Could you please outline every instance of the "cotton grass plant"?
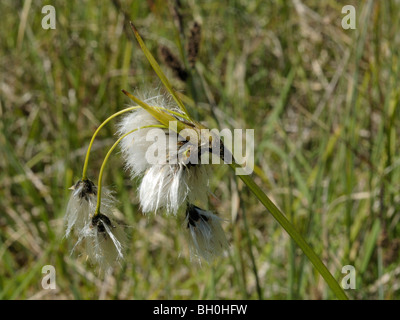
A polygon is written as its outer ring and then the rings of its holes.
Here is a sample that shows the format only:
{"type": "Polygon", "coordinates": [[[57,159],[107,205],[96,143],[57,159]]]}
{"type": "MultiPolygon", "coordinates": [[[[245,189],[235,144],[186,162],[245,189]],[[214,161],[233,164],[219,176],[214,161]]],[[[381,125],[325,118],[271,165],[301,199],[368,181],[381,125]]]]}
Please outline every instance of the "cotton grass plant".
{"type": "MultiPolygon", "coordinates": [[[[157,128],[167,135],[171,134],[170,122],[176,123],[175,133],[179,135],[184,129],[190,129],[200,133],[204,126],[193,120],[179,96],[174,90],[154,58],[146,47],[136,28],[131,24],[134,34],[147,59],[171,96],[174,104],[160,96],[139,98],[124,90],[122,92],[134,102],[135,106],[127,108],[112,115],[101,124],[94,134],[88,148],[81,179],[73,187],[66,215],[66,238],[73,233],[78,237],[77,245],[85,244],[87,255],[91,261],[99,264],[102,269],[109,270],[116,261],[120,261],[124,258],[126,246],[126,238],[123,228],[115,219],[113,215],[115,200],[110,191],[102,188],[102,176],[109,157],[115,148],[120,144],[125,164],[133,179],[140,178],[139,194],[140,206],[144,213],[157,212],[162,210],[173,216],[184,216],[183,225],[187,232],[187,237],[192,257],[212,261],[215,257],[223,255],[229,246],[221,225],[223,219],[211,212],[198,206],[197,203],[204,203],[208,188],[208,165],[187,163],[187,158],[194,154],[199,158],[204,148],[211,150],[212,136],[200,141],[208,141],[209,145],[194,145],[184,148],[180,156],[173,153],[177,146],[170,142],[167,146],[168,159],[179,158],[177,162],[153,164],[146,162],[146,153],[150,145],[146,138],[151,130],[157,128]],[[111,120],[123,114],[124,118],[119,122],[118,131],[119,138],[109,150],[100,169],[97,187],[87,176],[87,171],[90,153],[93,142],[100,129],[111,120]]],[[[318,256],[284,215],[258,186],[249,175],[239,175],[239,177],[298,245],[339,299],[347,299],[345,293],[318,256]]],[[[233,170],[242,168],[233,157],[230,165],[233,170]]],[[[217,155],[224,159],[225,153],[221,152],[217,155]]],[[[231,152],[223,147],[219,150],[231,152]]]]}

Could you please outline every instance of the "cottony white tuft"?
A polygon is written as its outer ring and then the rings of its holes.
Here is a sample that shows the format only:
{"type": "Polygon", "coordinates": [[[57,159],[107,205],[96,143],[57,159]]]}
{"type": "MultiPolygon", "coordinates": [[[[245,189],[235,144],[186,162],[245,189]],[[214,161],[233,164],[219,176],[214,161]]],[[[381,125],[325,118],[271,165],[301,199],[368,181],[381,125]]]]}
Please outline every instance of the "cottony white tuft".
{"type": "Polygon", "coordinates": [[[124,252],[127,240],[123,227],[111,217],[110,212],[107,215],[99,214],[93,218],[91,222],[84,227],[79,238],[78,243],[84,241],[87,255],[92,262],[98,264],[103,271],[107,272],[111,269],[115,262],[121,261],[124,257],[124,252]]]}
{"type": "Polygon", "coordinates": [[[188,232],[188,237],[189,247],[192,255],[197,258],[201,257],[210,262],[216,257],[222,255],[224,251],[228,249],[229,245],[224,232],[220,223],[222,219],[208,211],[203,210],[196,206],[189,204],[187,208],[185,222],[188,232]]]}
{"type": "Polygon", "coordinates": [[[116,200],[109,189],[103,188],[101,200],[100,213],[94,216],[97,202],[97,188],[91,180],[80,180],[71,188],[73,191],[69,201],[65,218],[67,227],[66,232],[66,237],[68,237],[73,229],[78,238],[77,242],[72,250],[71,255],[79,244],[84,243],[87,255],[93,263],[99,264],[101,269],[107,272],[115,262],[123,259],[123,253],[126,240],[126,236],[122,227],[114,220],[112,211],[116,200]]]}
{"type": "MultiPolygon", "coordinates": [[[[154,141],[154,136],[160,131],[153,128],[143,128],[141,127],[152,125],[160,125],[160,122],[144,109],[138,109],[128,113],[121,121],[118,126],[118,135],[121,136],[134,130],[138,130],[122,139],[120,145],[127,169],[131,171],[132,178],[142,175],[147,169],[151,166],[146,159],[146,153],[148,149],[154,141]]],[[[162,95],[157,95],[153,97],[146,96],[143,99],[146,103],[154,107],[158,107],[177,112],[180,112],[176,108],[172,108],[169,101],[162,95]]],[[[166,134],[169,130],[165,130],[166,134]]]]}
{"type": "MultiPolygon", "coordinates": [[[[121,148],[127,166],[131,171],[131,178],[143,176],[139,189],[140,202],[143,213],[154,212],[165,208],[168,213],[176,214],[181,206],[187,201],[194,202],[195,200],[206,201],[208,192],[208,166],[198,164],[202,150],[209,150],[208,143],[205,147],[199,145],[206,140],[198,138],[198,144],[192,144],[181,137],[174,139],[169,138],[176,133],[163,128],[165,136],[165,158],[156,163],[149,163],[146,154],[160,133],[161,129],[147,128],[142,128],[121,140],[121,148]],[[194,165],[193,160],[198,160],[194,165]]],[[[143,126],[160,124],[153,116],[143,109],[139,109],[126,116],[120,124],[118,132],[120,136],[143,126]]],[[[168,104],[162,105],[163,101],[158,97],[147,102],[151,105],[168,109],[168,104]]]]}
{"type": "Polygon", "coordinates": [[[96,204],[96,200],[97,188],[92,181],[88,180],[79,180],[75,185],[70,188],[72,191],[67,207],[66,213],[64,219],[66,226],[66,231],[65,236],[68,237],[73,229],[76,234],[88,223],[89,219],[90,212],[94,211],[96,204]]]}
{"type": "Polygon", "coordinates": [[[165,208],[168,213],[177,214],[179,209],[187,200],[191,202],[198,200],[205,202],[207,198],[208,190],[208,175],[207,168],[201,165],[190,167],[179,164],[173,165],[156,165],[150,168],[146,173],[143,178],[139,188],[139,192],[141,208],[144,213],[151,212],[155,212],[161,208],[165,208]]]}
{"type": "Polygon", "coordinates": [[[153,142],[147,141],[146,136],[154,132],[153,128],[146,128],[138,129],[144,126],[153,125],[159,125],[160,123],[144,109],[138,109],[128,114],[120,123],[118,133],[121,136],[133,130],[139,129],[123,138],[120,144],[123,156],[125,160],[126,166],[131,172],[132,178],[139,176],[145,172],[150,166],[150,165],[146,159],[146,152],[153,142]]]}
{"type": "Polygon", "coordinates": [[[91,262],[99,265],[101,270],[108,272],[114,264],[116,262],[121,261],[124,257],[124,252],[127,240],[127,238],[122,226],[114,219],[111,209],[107,209],[105,214],[100,213],[94,216],[83,228],[80,232],[78,240],[72,251],[74,251],[76,246],[82,243],[85,247],[87,255],[91,262]]]}
{"type": "MultiPolygon", "coordinates": [[[[65,236],[68,237],[73,229],[75,234],[79,236],[80,231],[88,224],[91,218],[91,214],[94,212],[97,202],[97,188],[93,182],[88,179],[84,180],[79,180],[75,185],[70,188],[72,191],[67,207],[66,213],[64,218],[66,226],[66,231],[65,236]]],[[[102,197],[103,197],[102,206],[107,207],[111,207],[115,201],[110,190],[103,188],[102,197]]]]}

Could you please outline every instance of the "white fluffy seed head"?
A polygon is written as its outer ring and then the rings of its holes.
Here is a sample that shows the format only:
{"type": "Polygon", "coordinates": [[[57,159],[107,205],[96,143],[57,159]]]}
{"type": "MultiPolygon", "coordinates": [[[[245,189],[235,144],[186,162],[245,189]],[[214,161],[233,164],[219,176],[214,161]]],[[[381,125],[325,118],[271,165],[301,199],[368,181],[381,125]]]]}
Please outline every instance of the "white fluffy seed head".
{"type": "Polygon", "coordinates": [[[146,138],[149,133],[154,132],[154,128],[148,128],[138,129],[141,127],[151,125],[156,125],[160,124],[156,119],[143,109],[138,109],[128,114],[119,124],[118,134],[121,136],[133,130],[140,129],[132,133],[122,139],[120,145],[127,169],[131,171],[132,178],[139,176],[151,166],[146,159],[146,153],[152,142],[147,140],[146,138]]]}
{"type": "MultiPolygon", "coordinates": [[[[133,130],[138,130],[123,138],[120,144],[121,149],[125,163],[126,168],[131,171],[132,178],[140,176],[151,166],[146,159],[146,153],[148,149],[154,142],[153,135],[156,135],[158,131],[153,128],[139,128],[152,125],[160,125],[160,122],[144,109],[137,109],[127,114],[118,125],[118,135],[121,136],[133,130]]],[[[171,102],[163,95],[158,94],[154,96],[138,94],[139,98],[151,106],[156,107],[160,107],[168,110],[172,110],[179,113],[180,110],[171,106],[171,102]]]]}
{"type": "Polygon", "coordinates": [[[198,259],[201,257],[210,263],[215,258],[222,255],[229,247],[229,244],[221,225],[222,219],[210,212],[201,209],[196,206],[189,204],[186,213],[185,226],[187,231],[189,247],[192,257],[198,259]]]}
{"type": "Polygon", "coordinates": [[[89,180],[83,181],[79,181],[71,188],[73,191],[70,198],[65,216],[66,226],[66,237],[68,237],[73,230],[78,239],[71,253],[72,254],[78,245],[83,244],[85,247],[87,255],[92,262],[98,264],[101,270],[107,272],[113,265],[117,261],[123,260],[123,254],[127,237],[122,226],[116,222],[113,214],[113,210],[116,200],[109,189],[103,187],[100,208],[101,215],[94,217],[97,201],[97,187],[89,180]]]}
{"type": "Polygon", "coordinates": [[[72,230],[77,231],[76,234],[88,223],[90,214],[94,209],[96,205],[96,201],[97,187],[89,180],[84,181],[80,180],[75,185],[70,188],[72,191],[67,207],[66,213],[64,219],[66,226],[66,231],[65,236],[68,238],[72,230]]]}
{"type": "MultiPolygon", "coordinates": [[[[70,188],[72,192],[69,199],[66,212],[64,219],[66,226],[65,236],[68,238],[72,231],[78,236],[80,232],[89,222],[97,204],[97,186],[92,181],[88,180],[79,180],[75,185],[70,188]]],[[[102,202],[101,204],[102,208],[109,208],[113,206],[115,202],[115,198],[112,196],[112,192],[108,188],[103,188],[102,195],[102,202]]]]}
{"type": "Polygon", "coordinates": [[[127,237],[122,225],[117,222],[113,216],[111,210],[106,210],[107,214],[102,213],[92,218],[88,224],[87,223],[80,232],[78,240],[74,248],[82,243],[84,246],[88,257],[91,262],[98,265],[103,272],[109,272],[116,262],[120,262],[124,257],[124,253],[127,241],[127,237]]]}
{"type": "Polygon", "coordinates": [[[112,218],[104,215],[101,220],[95,224],[92,223],[87,225],[82,231],[82,235],[84,239],[86,252],[91,262],[97,264],[103,272],[108,272],[116,262],[120,262],[124,258],[124,254],[127,238],[122,226],[112,218]]]}
{"type": "MultiPolygon", "coordinates": [[[[163,129],[165,136],[165,152],[166,158],[156,162],[150,162],[146,155],[150,147],[159,139],[153,139],[160,134],[161,129],[149,128],[140,128],[144,126],[161,124],[153,116],[143,109],[138,109],[128,114],[119,124],[118,134],[121,136],[136,129],[138,129],[121,140],[121,149],[127,167],[131,172],[131,178],[142,177],[139,189],[140,205],[144,213],[156,212],[160,209],[166,209],[167,213],[176,214],[181,206],[187,201],[206,201],[208,193],[208,174],[209,170],[207,166],[198,164],[188,164],[185,160],[186,155],[197,156],[200,146],[187,144],[176,137],[176,139],[171,138],[176,133],[163,129]]],[[[160,95],[153,98],[148,98],[146,102],[150,105],[172,110],[167,101],[160,95]]],[[[174,112],[180,112],[175,107],[174,112]]]]}
{"type": "Polygon", "coordinates": [[[177,214],[180,207],[187,201],[193,202],[197,201],[206,202],[208,193],[208,176],[207,167],[199,165],[191,167],[178,164],[174,165],[157,165],[153,166],[147,171],[142,180],[139,189],[139,193],[141,208],[144,213],[155,212],[161,208],[165,208],[167,213],[177,214]]]}

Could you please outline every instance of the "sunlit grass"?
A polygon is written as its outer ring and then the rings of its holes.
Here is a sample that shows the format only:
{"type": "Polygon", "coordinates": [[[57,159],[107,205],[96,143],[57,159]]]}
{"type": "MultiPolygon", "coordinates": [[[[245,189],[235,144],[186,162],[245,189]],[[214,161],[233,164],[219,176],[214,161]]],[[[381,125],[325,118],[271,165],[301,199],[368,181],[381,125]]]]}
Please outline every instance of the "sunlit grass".
{"type": "MultiPolygon", "coordinates": [[[[29,7],[21,1],[1,2],[0,55],[0,298],[65,298],[206,299],[217,298],[240,299],[304,299],[335,298],[328,287],[284,231],[225,166],[217,167],[210,185],[216,196],[211,198],[212,209],[230,221],[224,227],[231,243],[230,255],[212,265],[191,264],[180,221],[159,215],[146,217],[139,212],[136,196],[136,186],[122,169],[122,160],[117,156],[111,157],[103,180],[118,190],[120,216],[130,227],[130,247],[126,261],[112,276],[104,279],[81,257],[69,254],[72,244],[63,240],[63,218],[69,188],[79,177],[90,137],[103,120],[129,103],[120,89],[145,89],[161,85],[129,29],[123,28],[124,16],[112,3],[87,0],[84,4],[53,1],[57,12],[57,30],[41,29],[41,7],[34,0],[29,7]],[[48,264],[54,265],[57,272],[57,290],[48,292],[41,289],[41,267],[48,264]]],[[[357,289],[346,292],[352,298],[398,298],[398,288],[400,194],[399,119],[399,3],[395,1],[353,2],[357,9],[357,31],[343,30],[341,26],[341,1],[279,1],[267,2],[254,0],[242,2],[204,1],[182,8],[186,34],[194,18],[202,22],[202,39],[196,68],[191,71],[191,82],[183,83],[164,64],[160,65],[196,119],[206,119],[209,127],[254,128],[256,140],[256,182],[282,210],[319,255],[339,282],[343,265],[355,265],[357,272],[357,289]]],[[[157,56],[159,45],[167,45],[181,60],[182,39],[165,2],[126,1],[122,6],[140,31],[152,53],[157,56]]],[[[89,175],[96,177],[107,149],[115,139],[113,125],[103,129],[94,145],[89,175]]]]}

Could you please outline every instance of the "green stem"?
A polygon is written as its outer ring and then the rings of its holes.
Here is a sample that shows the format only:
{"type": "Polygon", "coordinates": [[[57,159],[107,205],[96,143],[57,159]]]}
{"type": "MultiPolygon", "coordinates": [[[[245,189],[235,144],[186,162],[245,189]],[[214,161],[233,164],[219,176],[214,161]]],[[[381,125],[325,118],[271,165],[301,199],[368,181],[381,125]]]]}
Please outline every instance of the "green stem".
{"type": "MultiPolygon", "coordinates": [[[[136,106],[132,107],[130,107],[122,110],[116,113],[115,113],[106,119],[97,129],[94,133],[91,139],[86,155],[82,174],[82,180],[87,180],[87,171],[90,154],[91,149],[94,141],[98,133],[109,121],[118,116],[124,113],[140,108],[142,107],[136,106]]],[[[169,113],[185,119],[187,119],[188,118],[184,115],[165,108],[163,107],[154,107],[154,108],[165,111],[169,113]]]]}
{"type": "Polygon", "coordinates": [[[87,179],[87,171],[90,153],[94,140],[98,133],[101,129],[105,125],[111,120],[117,116],[126,112],[140,108],[139,106],[134,106],[136,107],[130,107],[122,110],[116,113],[115,113],[105,120],[97,129],[93,135],[90,142],[86,155],[82,174],[82,181],[87,179]]]}
{"type": "Polygon", "coordinates": [[[109,150],[104,159],[102,165],[100,169],[98,180],[97,201],[96,207],[95,211],[94,216],[98,215],[100,212],[101,199],[102,179],[104,170],[107,162],[111,154],[116,147],[121,141],[124,138],[128,135],[138,130],[148,128],[167,128],[166,126],[162,125],[147,125],[149,126],[144,126],[130,131],[121,136],[113,145],[109,150]]]}
{"type": "MultiPolygon", "coordinates": [[[[239,178],[243,181],[278,222],[286,231],[302,250],[324,279],[335,294],[339,300],[348,300],[348,298],[341,287],[314,251],[306,242],[298,231],[294,227],[284,215],[258,186],[250,176],[246,175],[239,175],[239,178]]],[[[242,167],[235,163],[229,165],[234,169],[242,167]]]]}
{"type": "Polygon", "coordinates": [[[183,103],[175,91],[165,75],[162,71],[159,65],[151,53],[146,46],[138,31],[132,22],[130,22],[131,27],[138,42],[142,50],[153,69],[173,98],[176,102],[180,109],[186,114],[190,121],[191,120],[192,120],[183,103]]]}

